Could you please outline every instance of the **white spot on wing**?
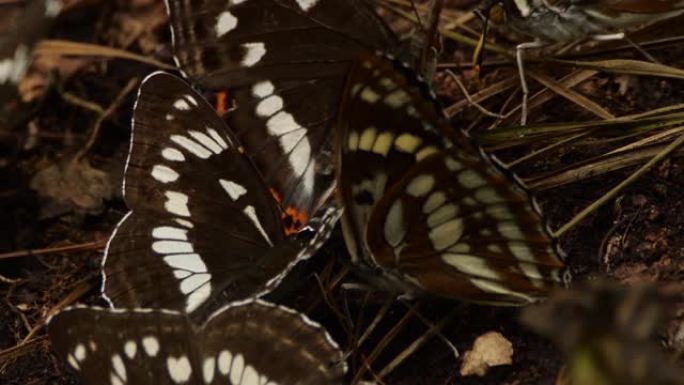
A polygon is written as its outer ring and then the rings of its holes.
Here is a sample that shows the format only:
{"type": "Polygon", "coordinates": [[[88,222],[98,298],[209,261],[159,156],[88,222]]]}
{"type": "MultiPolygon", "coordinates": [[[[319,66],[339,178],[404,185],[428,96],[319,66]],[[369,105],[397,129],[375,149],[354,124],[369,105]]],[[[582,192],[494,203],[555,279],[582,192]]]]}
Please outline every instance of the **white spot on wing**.
{"type": "Polygon", "coordinates": [[[230,372],[230,381],[234,384],[240,384],[240,380],[242,376],[242,373],[244,369],[244,359],[241,354],[237,354],[234,358],[232,362],[232,366],[230,372]]]}
{"type": "Polygon", "coordinates": [[[77,360],[76,360],[72,354],[68,354],[67,359],[68,363],[76,370],[80,370],[80,367],[77,360]]]}
{"type": "Polygon", "coordinates": [[[302,10],[307,11],[317,4],[319,0],[296,0],[298,5],[299,5],[302,10]]]}
{"type": "Polygon", "coordinates": [[[223,188],[228,194],[234,202],[248,191],[241,185],[232,181],[227,180],[223,179],[219,179],[219,182],[223,188]]]}
{"type": "Polygon", "coordinates": [[[147,355],[151,357],[155,357],[159,351],[160,346],[158,341],[156,337],[152,336],[147,336],[142,339],[142,345],[144,350],[147,355]]]}
{"type": "Polygon", "coordinates": [[[189,104],[185,99],[181,98],[179,98],[173,103],[173,107],[179,110],[188,110],[190,109],[190,105],[189,104]]]}
{"type": "Polygon", "coordinates": [[[480,257],[470,255],[462,254],[444,253],[446,254],[442,254],[442,260],[446,263],[463,273],[472,276],[497,280],[500,278],[496,271],[492,269],[487,265],[485,260],[480,257]]]}
{"type": "Polygon", "coordinates": [[[420,197],[425,195],[429,193],[433,188],[435,183],[435,179],[432,175],[424,174],[416,177],[408,184],[406,188],[406,192],[410,195],[416,197],[420,197]]]}
{"type": "Polygon", "coordinates": [[[256,371],[251,365],[247,365],[243,373],[241,385],[259,385],[259,375],[256,371]]]}
{"type": "Polygon", "coordinates": [[[458,242],[464,231],[462,219],[458,218],[443,223],[429,231],[429,237],[432,242],[434,248],[438,251],[443,250],[458,242]]]}
{"type": "Polygon", "coordinates": [[[216,359],[213,357],[208,357],[204,359],[202,367],[203,377],[204,381],[206,384],[210,384],[213,380],[215,373],[216,359]]]}
{"type": "Polygon", "coordinates": [[[128,340],[125,344],[124,347],[124,351],[126,355],[129,359],[132,359],[136,354],[137,350],[137,346],[136,342],[132,340],[128,340]]]}
{"type": "Polygon", "coordinates": [[[173,268],[197,273],[202,273],[207,272],[207,268],[205,264],[201,258],[199,254],[191,253],[189,254],[179,254],[171,255],[164,257],[164,262],[173,268]]]}
{"type": "Polygon", "coordinates": [[[156,253],[165,254],[192,253],[194,251],[191,243],[184,241],[156,241],[152,243],[152,248],[156,253]]]}
{"type": "Polygon", "coordinates": [[[238,22],[237,18],[227,11],[222,12],[217,19],[216,26],[215,28],[217,37],[220,37],[234,29],[237,26],[238,22]]]}
{"type": "Polygon", "coordinates": [[[397,247],[404,238],[406,234],[407,229],[404,224],[403,211],[403,205],[400,200],[396,200],[390,208],[386,217],[384,227],[384,235],[387,242],[393,247],[397,247]]]}
{"type": "Polygon", "coordinates": [[[268,81],[262,81],[255,84],[252,88],[252,94],[257,97],[264,98],[274,93],[274,86],[272,82],[268,81]]]}
{"type": "Polygon", "coordinates": [[[194,274],[186,278],[181,281],[180,288],[181,292],[184,294],[192,293],[207,282],[211,280],[211,274],[194,274]]]}
{"type": "Polygon", "coordinates": [[[154,165],[151,174],[153,178],[162,183],[168,183],[175,182],[179,178],[179,174],[176,171],[169,167],[164,165],[154,165]]]}
{"type": "Polygon", "coordinates": [[[45,16],[48,17],[55,17],[61,10],[63,5],[61,0],[46,0],[45,3],[45,16]]]}
{"type": "Polygon", "coordinates": [[[178,162],[181,161],[185,161],[185,157],[182,152],[174,148],[169,147],[162,149],[162,157],[170,161],[174,161],[178,162]]]}
{"type": "Polygon", "coordinates": [[[187,195],[182,193],[171,191],[166,191],[165,194],[167,200],[164,205],[165,209],[169,212],[176,215],[185,217],[189,217],[190,213],[188,207],[188,203],[189,199],[187,195]]]}
{"type": "Polygon", "coordinates": [[[30,57],[28,47],[23,44],[19,44],[16,48],[14,53],[14,57],[0,61],[0,84],[7,82],[17,83],[22,77],[29,65],[30,61],[30,57]]]}
{"type": "Polygon", "coordinates": [[[152,236],[157,239],[187,240],[187,230],[175,227],[169,226],[160,226],[154,228],[152,232],[152,236]]]}
{"type": "Polygon", "coordinates": [[[256,108],[256,114],[262,117],[267,117],[272,115],[282,109],[284,104],[283,100],[280,96],[276,95],[270,95],[264,99],[259,102],[256,108]]]}
{"type": "Polygon", "coordinates": [[[273,246],[272,242],[262,226],[256,214],[256,210],[255,209],[252,205],[247,205],[243,210],[243,211],[253,223],[262,235],[269,245],[273,246]]]}
{"type": "Polygon", "coordinates": [[[177,359],[174,357],[167,357],[167,367],[169,375],[173,381],[180,384],[188,381],[192,373],[192,369],[189,361],[187,357],[183,355],[177,359]]]}
{"type": "Polygon", "coordinates": [[[210,137],[204,133],[199,131],[189,130],[188,133],[196,140],[204,146],[216,154],[220,154],[223,150],[223,147],[221,146],[210,137]]]}
{"type": "Polygon", "coordinates": [[[218,369],[221,374],[226,375],[229,373],[232,361],[232,355],[230,351],[226,350],[222,350],[219,354],[218,359],[218,369]]]}
{"type": "Polygon", "coordinates": [[[74,352],[74,357],[75,357],[77,361],[82,362],[86,357],[86,350],[84,345],[82,344],[78,344],[75,349],[74,352]]]}
{"type": "Polygon", "coordinates": [[[114,370],[118,376],[120,378],[125,382],[127,379],[127,375],[125,367],[122,359],[120,355],[118,354],[114,354],[111,359],[112,365],[114,369],[114,370]]]}
{"type": "Polygon", "coordinates": [[[186,311],[189,313],[193,312],[196,309],[210,297],[211,293],[211,281],[206,281],[202,286],[189,295],[186,301],[186,311]]]}
{"type": "Polygon", "coordinates": [[[245,50],[245,54],[242,59],[241,64],[247,67],[250,67],[258,63],[266,53],[265,44],[261,42],[254,42],[250,43],[245,43],[241,45],[245,50]]]}
{"type": "Polygon", "coordinates": [[[217,131],[210,127],[206,127],[206,130],[209,134],[223,149],[227,149],[229,147],[227,142],[224,139],[217,131]]]}
{"type": "Polygon", "coordinates": [[[182,135],[172,135],[170,138],[171,140],[179,145],[189,152],[202,159],[206,159],[210,157],[211,153],[209,150],[193,140],[186,137],[182,135]]]}

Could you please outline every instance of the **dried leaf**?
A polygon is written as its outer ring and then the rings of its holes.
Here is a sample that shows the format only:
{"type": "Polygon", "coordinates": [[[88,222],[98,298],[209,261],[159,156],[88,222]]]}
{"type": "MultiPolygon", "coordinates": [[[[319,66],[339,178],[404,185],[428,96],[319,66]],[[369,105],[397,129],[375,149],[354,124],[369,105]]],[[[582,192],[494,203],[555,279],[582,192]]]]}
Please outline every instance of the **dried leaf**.
{"type": "Polygon", "coordinates": [[[48,203],[43,209],[43,217],[49,217],[71,209],[86,212],[97,212],[101,210],[103,201],[112,197],[114,193],[114,188],[108,176],[104,171],[91,167],[87,161],[69,162],[64,166],[55,164],[38,172],[31,181],[31,188],[37,191],[39,195],[49,199],[48,203]]]}
{"type": "Polygon", "coordinates": [[[489,368],[495,366],[508,365],[512,364],[513,348],[511,342],[507,340],[504,336],[497,332],[492,331],[479,336],[474,342],[472,350],[467,351],[464,355],[463,361],[460,372],[461,376],[468,376],[473,375],[484,376],[489,368]]]}

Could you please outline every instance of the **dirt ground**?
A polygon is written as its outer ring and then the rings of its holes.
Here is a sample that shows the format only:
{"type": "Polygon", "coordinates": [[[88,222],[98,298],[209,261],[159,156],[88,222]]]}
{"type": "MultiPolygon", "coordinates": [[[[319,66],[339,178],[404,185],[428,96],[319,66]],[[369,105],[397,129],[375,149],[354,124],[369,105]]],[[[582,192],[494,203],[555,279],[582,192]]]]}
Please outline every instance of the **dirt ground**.
{"type": "MultiPolygon", "coordinates": [[[[127,211],[121,197],[120,186],[128,145],[132,107],[140,79],[160,68],[157,62],[173,65],[164,2],[151,0],[121,1],[72,0],[57,21],[48,39],[83,42],[122,49],[157,61],[145,63],[96,52],[66,56],[64,47],[46,46],[20,85],[18,96],[0,109],[0,384],[77,384],[75,373],[55,356],[43,328],[46,317],[68,303],[103,304],[100,297],[102,250],[111,230],[127,211]]],[[[433,325],[443,322],[441,332],[430,339],[394,371],[379,379],[366,371],[360,378],[387,384],[554,384],[576,345],[599,340],[568,337],[571,330],[579,335],[629,335],[630,329],[611,322],[621,307],[598,302],[595,309],[555,330],[553,336],[531,330],[520,322],[521,309],[471,305],[430,298],[415,302],[394,301],[384,294],[334,288],[324,300],[319,287],[327,287],[348,265],[348,256],[339,229],[315,258],[297,267],[272,298],[299,309],[324,324],[347,351],[353,348],[347,324],[357,338],[387,302],[391,305],[370,338],[349,357],[350,380],[374,357],[371,367],[375,375],[433,325]],[[513,364],[490,368],[484,377],[460,375],[464,353],[472,348],[475,338],[490,331],[498,331],[513,345],[513,364]],[[605,317],[605,328],[589,331],[594,317],[605,317]],[[387,341],[387,347],[375,357],[374,349],[387,341]],[[458,359],[446,339],[459,350],[458,359]]],[[[582,297],[589,298],[594,294],[580,283],[608,279],[632,286],[651,283],[667,303],[660,322],[645,341],[625,342],[625,352],[653,345],[677,367],[684,363],[684,150],[680,147],[559,237],[582,297]]],[[[518,132],[507,141],[485,136],[486,149],[508,163],[560,141],[568,140],[512,168],[536,191],[551,228],[557,229],[636,171],[683,132],[664,117],[661,125],[649,131],[623,126],[591,131],[559,131],[547,136],[518,132]],[[613,157],[607,153],[630,144],[635,146],[613,157]]],[[[643,113],[673,105],[672,113],[681,111],[684,100],[684,76],[646,76],[595,70],[565,94],[547,91],[547,101],[529,111],[532,124],[601,120],[600,111],[580,102],[582,96],[615,118],[643,113]]],[[[468,103],[449,70],[488,112],[505,113],[519,104],[520,95],[513,63],[491,54],[479,80],[469,64],[473,46],[445,37],[433,85],[455,124],[478,136],[517,123],[516,113],[500,121],[468,103]],[[510,87],[497,93],[490,87],[504,81],[512,82],[510,87]]],[[[633,35],[660,64],[678,68],[684,67],[684,46],[680,41],[647,43],[659,39],[684,35],[682,18],[649,28],[633,35]]],[[[623,42],[583,44],[558,56],[569,60],[646,59],[623,42]]],[[[585,70],[574,65],[542,62],[532,52],[528,68],[549,78],[558,80],[585,70]]],[[[469,13],[476,1],[446,1],[444,17],[452,21],[469,13]]],[[[387,9],[382,12],[395,29],[406,34],[408,23],[387,9]]],[[[492,32],[493,42],[511,49],[519,37],[492,32]]],[[[532,95],[544,89],[538,81],[530,80],[532,95]]],[[[482,28],[476,19],[465,24],[475,32],[482,28]]],[[[463,28],[454,29],[476,40],[478,36],[463,28]]],[[[352,272],[344,280],[359,282],[352,272]]],[[[551,313],[546,324],[558,322],[551,313]]]]}

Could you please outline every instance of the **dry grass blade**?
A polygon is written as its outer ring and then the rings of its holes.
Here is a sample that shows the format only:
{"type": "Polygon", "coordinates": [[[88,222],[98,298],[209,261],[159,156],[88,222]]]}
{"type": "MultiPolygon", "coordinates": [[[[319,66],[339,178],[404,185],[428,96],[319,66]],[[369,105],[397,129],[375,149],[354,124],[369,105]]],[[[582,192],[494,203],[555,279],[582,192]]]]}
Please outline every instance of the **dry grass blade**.
{"type": "MultiPolygon", "coordinates": [[[[543,191],[572,183],[576,183],[580,181],[641,164],[645,160],[655,156],[665,148],[662,146],[648,148],[608,155],[601,155],[539,177],[525,179],[526,185],[534,191],[543,191]]],[[[684,154],[684,149],[676,152],[677,155],[684,154]]]]}
{"type": "Polygon", "coordinates": [[[682,135],[657,154],[648,162],[623,181],[586,208],[569,221],[553,234],[556,238],[560,236],[585,218],[594,211],[614,197],[627,186],[636,180],[657,163],[669,155],[684,143],[684,135],[682,135]]]}
{"type": "MultiPolygon", "coordinates": [[[[409,311],[389,330],[364,362],[364,366],[355,374],[351,384],[356,385],[360,381],[367,370],[370,370],[371,365],[375,360],[384,350],[387,346],[394,338],[405,326],[412,316],[412,312],[409,311]]],[[[416,302],[411,309],[416,310],[420,302],[416,302]]]]}
{"type": "Polygon", "coordinates": [[[486,100],[514,87],[519,83],[516,77],[510,77],[489,86],[488,87],[470,95],[470,101],[466,99],[462,99],[443,110],[448,117],[452,117],[473,103],[480,103],[486,100]]]}
{"type": "MultiPolygon", "coordinates": [[[[558,81],[559,86],[570,89],[593,76],[599,71],[587,70],[580,70],[571,73],[565,76],[558,81]]],[[[548,88],[544,88],[529,98],[528,103],[528,113],[535,110],[554,98],[557,94],[548,88]]],[[[497,123],[495,126],[500,126],[515,121],[515,122],[519,121],[521,106],[518,106],[507,113],[503,121],[497,123]]]]}
{"type": "Polygon", "coordinates": [[[44,40],[37,45],[35,49],[35,54],[40,55],[54,55],[77,56],[92,56],[123,59],[136,61],[151,65],[166,70],[176,70],[175,66],[161,62],[155,59],[133,53],[123,50],[115,48],[92,44],[75,42],[62,40],[44,40]]]}
{"type": "Polygon", "coordinates": [[[526,71],[529,76],[554,92],[572,102],[603,119],[607,120],[611,119],[615,119],[615,116],[596,103],[592,101],[580,94],[568,88],[551,78],[536,71],[526,71]]]}
{"type": "Polygon", "coordinates": [[[617,136],[642,134],[659,129],[668,129],[674,126],[684,124],[684,113],[678,112],[664,115],[648,117],[634,120],[629,117],[623,117],[605,121],[596,121],[561,123],[546,123],[523,126],[516,126],[487,131],[478,135],[478,141],[489,150],[506,148],[561,136],[595,131],[607,135],[611,134],[617,136]]]}
{"type": "Polygon", "coordinates": [[[39,346],[33,344],[37,341],[40,342],[35,336],[45,325],[48,319],[65,307],[75,302],[91,289],[93,285],[90,281],[95,277],[91,276],[77,283],[75,289],[71,291],[68,295],[55,305],[48,310],[43,318],[38,321],[21,341],[13,347],[2,351],[8,355],[0,354],[0,362],[2,364],[1,373],[7,364],[9,359],[16,358],[29,353],[39,346]]]}
{"type": "Polygon", "coordinates": [[[24,250],[11,252],[0,254],[0,260],[48,254],[64,252],[73,252],[87,250],[93,250],[102,249],[105,245],[107,241],[95,241],[82,244],[63,246],[58,246],[39,249],[24,250]]]}
{"type": "Polygon", "coordinates": [[[378,373],[379,378],[383,378],[389,374],[414,353],[418,349],[422,346],[432,337],[439,333],[457,313],[457,309],[454,309],[429,329],[420,337],[414,341],[405,349],[400,353],[378,373]]]}
{"type": "Polygon", "coordinates": [[[684,131],[684,127],[678,127],[662,132],[658,133],[648,137],[624,146],[609,152],[605,155],[610,155],[615,154],[626,151],[634,150],[638,148],[641,148],[655,144],[664,140],[665,139],[683,132],[684,131]]]}
{"type": "Polygon", "coordinates": [[[584,61],[553,60],[554,63],[567,64],[583,68],[592,69],[606,72],[636,75],[641,75],[665,77],[671,78],[684,79],[684,70],[670,66],[656,63],[635,60],[615,59],[616,60],[584,61]]]}

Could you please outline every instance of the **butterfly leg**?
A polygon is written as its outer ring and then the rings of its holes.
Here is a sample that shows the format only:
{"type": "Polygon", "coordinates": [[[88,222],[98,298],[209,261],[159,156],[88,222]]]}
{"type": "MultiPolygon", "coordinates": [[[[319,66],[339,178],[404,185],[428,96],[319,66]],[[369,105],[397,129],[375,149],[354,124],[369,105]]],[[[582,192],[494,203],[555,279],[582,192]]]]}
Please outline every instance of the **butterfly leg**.
{"type": "Polygon", "coordinates": [[[523,99],[521,107],[521,125],[525,125],[527,121],[527,108],[528,96],[529,92],[526,80],[524,68],[523,54],[524,50],[538,48],[545,46],[547,44],[539,40],[535,40],[537,41],[523,43],[516,46],[516,60],[520,79],[523,96],[523,99]]]}

